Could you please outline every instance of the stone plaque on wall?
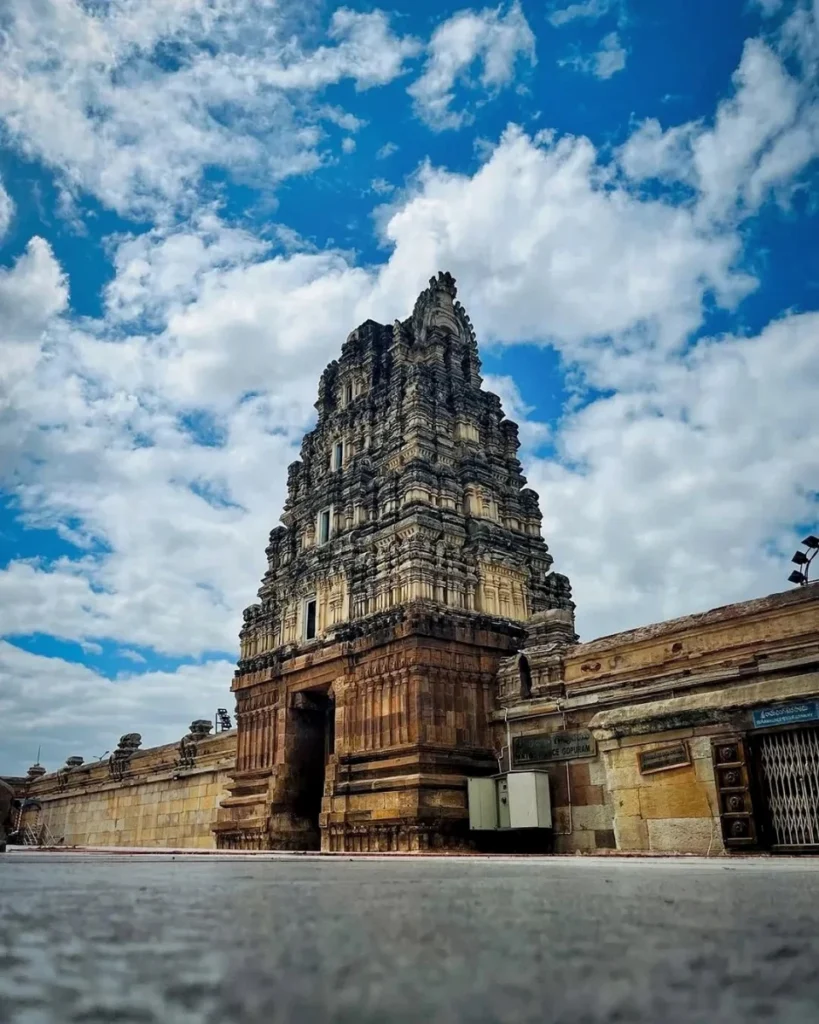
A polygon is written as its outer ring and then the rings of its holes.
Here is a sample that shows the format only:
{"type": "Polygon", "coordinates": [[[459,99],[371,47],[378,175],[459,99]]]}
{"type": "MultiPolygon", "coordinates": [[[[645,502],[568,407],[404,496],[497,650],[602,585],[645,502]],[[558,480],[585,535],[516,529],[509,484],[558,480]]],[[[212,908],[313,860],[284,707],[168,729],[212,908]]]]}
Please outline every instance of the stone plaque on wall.
{"type": "Polygon", "coordinates": [[[653,750],[641,752],[639,756],[640,774],[647,774],[690,765],[691,761],[688,748],[685,742],[678,742],[673,744],[653,750]]]}
{"type": "Polygon", "coordinates": [[[513,742],[513,763],[521,764],[591,757],[596,755],[596,743],[590,731],[585,730],[561,731],[548,734],[539,734],[514,737],[513,742]]]}

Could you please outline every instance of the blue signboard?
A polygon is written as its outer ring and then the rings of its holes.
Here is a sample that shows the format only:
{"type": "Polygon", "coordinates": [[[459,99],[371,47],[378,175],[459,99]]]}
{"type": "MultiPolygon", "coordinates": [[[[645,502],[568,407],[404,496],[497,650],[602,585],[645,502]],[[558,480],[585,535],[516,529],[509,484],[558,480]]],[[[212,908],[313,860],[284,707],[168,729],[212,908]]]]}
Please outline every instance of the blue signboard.
{"type": "Polygon", "coordinates": [[[755,727],[764,727],[819,720],[819,701],[812,700],[765,708],[753,711],[753,722],[755,727]]]}

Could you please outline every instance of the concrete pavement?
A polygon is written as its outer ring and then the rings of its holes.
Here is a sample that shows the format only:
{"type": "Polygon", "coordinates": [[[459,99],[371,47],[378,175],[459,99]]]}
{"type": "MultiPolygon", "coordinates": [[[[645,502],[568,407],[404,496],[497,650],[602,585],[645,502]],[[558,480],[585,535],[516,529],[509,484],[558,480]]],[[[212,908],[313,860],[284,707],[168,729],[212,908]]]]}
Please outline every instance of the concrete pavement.
{"type": "Polygon", "coordinates": [[[163,853],[140,856],[16,852],[0,861],[0,1019],[15,1024],[52,1024],[63,1021],[183,1024],[314,1022],[462,1022],[474,1024],[568,1021],[572,1024],[743,1021],[807,1022],[819,1019],[819,862],[807,860],[548,858],[328,858],[271,854],[253,857],[163,853]]]}

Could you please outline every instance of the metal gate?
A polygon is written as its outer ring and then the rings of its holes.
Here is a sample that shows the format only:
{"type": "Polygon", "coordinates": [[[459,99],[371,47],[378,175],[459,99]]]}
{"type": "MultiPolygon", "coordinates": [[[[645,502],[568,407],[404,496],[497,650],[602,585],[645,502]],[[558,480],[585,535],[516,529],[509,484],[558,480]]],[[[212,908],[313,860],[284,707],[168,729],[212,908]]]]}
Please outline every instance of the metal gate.
{"type": "Polygon", "coordinates": [[[766,798],[773,836],[773,848],[806,849],[819,847],[819,725],[763,734],[758,737],[758,753],[762,787],[766,798]]]}

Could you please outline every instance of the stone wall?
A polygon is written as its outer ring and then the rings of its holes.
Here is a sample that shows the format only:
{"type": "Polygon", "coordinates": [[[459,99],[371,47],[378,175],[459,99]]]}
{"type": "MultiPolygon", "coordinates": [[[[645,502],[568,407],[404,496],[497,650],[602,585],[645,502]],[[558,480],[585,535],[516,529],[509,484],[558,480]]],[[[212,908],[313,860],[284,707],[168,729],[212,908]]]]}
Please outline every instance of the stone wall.
{"type": "MultiPolygon", "coordinates": [[[[554,833],[554,853],[589,852],[614,849],[613,810],[609,794],[606,788],[606,766],[600,756],[577,759],[527,765],[513,764],[513,768],[531,767],[547,772],[550,778],[550,788],[554,833]]],[[[504,753],[502,760],[504,766],[508,766],[509,760],[506,750],[507,737],[514,742],[517,737],[538,736],[586,728],[590,715],[581,713],[565,718],[560,714],[553,713],[510,722],[509,733],[497,736],[499,750],[503,740],[504,753]]]]}
{"type": "Polygon", "coordinates": [[[695,735],[694,729],[682,729],[646,737],[628,737],[601,742],[603,775],[613,814],[613,827],[617,850],[628,851],[716,854],[724,851],[721,833],[709,735],[695,735]],[[691,764],[651,774],[641,774],[639,753],[661,750],[678,741],[683,741],[691,759],[691,764]]]}
{"type": "Polygon", "coordinates": [[[236,766],[236,731],[206,737],[210,723],[195,722],[182,743],[140,751],[136,735],[124,736],[110,761],[85,766],[72,758],[63,770],[47,774],[37,765],[16,791],[37,803],[26,815],[26,824],[46,827],[51,837],[65,845],[214,847],[214,825],[224,833],[259,830],[259,849],[269,843],[268,813],[278,822],[304,787],[304,766],[287,752],[303,748],[304,722],[334,706],[335,727],[321,790],[316,783],[326,850],[408,850],[436,848],[467,815],[465,777],[493,773],[497,766],[546,770],[550,776],[556,853],[624,852],[722,854],[728,849],[765,850],[765,806],[753,778],[734,818],[724,789],[718,792],[715,755],[736,748],[753,777],[753,753],[760,734],[754,712],[819,706],[819,584],[576,645],[570,613],[551,610],[529,620],[521,652],[514,654],[523,630],[469,632],[454,612],[395,622],[375,637],[372,633],[290,659],[273,688],[269,669],[259,669],[239,696],[240,712],[253,718],[236,766]],[[564,760],[517,761],[508,753],[517,738],[587,736],[590,749],[564,760]],[[743,814],[751,817],[748,836],[729,836],[743,814]]]}
{"type": "Polygon", "coordinates": [[[515,770],[532,767],[550,774],[556,852],[584,852],[612,848],[626,852],[719,854],[728,847],[750,851],[771,848],[770,814],[753,754],[760,732],[753,714],[760,709],[780,709],[786,714],[799,701],[819,708],[819,583],[580,644],[571,643],[567,622],[557,613],[545,613],[530,620],[521,654],[503,661],[497,682],[501,709],[493,714],[497,747],[506,749],[504,764],[509,765],[508,747],[519,737],[547,737],[585,731],[595,755],[554,762],[511,763],[515,770]],[[718,741],[748,753],[746,793],[740,794],[741,809],[734,815],[717,788],[712,745],[718,741]],[[723,840],[732,825],[741,825],[744,815],[748,831],[723,840]]]}
{"type": "Polygon", "coordinates": [[[167,847],[215,848],[215,840],[212,828],[221,798],[226,795],[225,786],[235,760],[236,734],[234,729],[203,740],[182,759],[179,744],[174,744],[138,751],[132,756],[121,778],[113,777],[109,761],[79,766],[44,775],[30,782],[25,795],[30,802],[22,823],[40,834],[45,842],[55,842],[64,847],[81,846],[167,847]]]}

